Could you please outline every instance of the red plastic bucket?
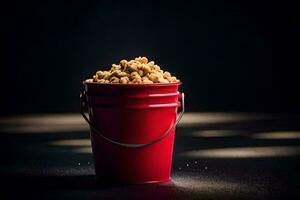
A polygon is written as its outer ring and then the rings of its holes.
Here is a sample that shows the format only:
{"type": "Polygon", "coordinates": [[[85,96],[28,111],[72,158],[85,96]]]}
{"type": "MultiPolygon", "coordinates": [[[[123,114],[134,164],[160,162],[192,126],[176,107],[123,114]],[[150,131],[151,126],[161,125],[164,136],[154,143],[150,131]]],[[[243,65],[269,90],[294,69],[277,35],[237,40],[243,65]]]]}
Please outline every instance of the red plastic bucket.
{"type": "Polygon", "coordinates": [[[103,183],[139,184],[148,183],[158,183],[170,181],[172,158],[176,124],[178,123],[184,111],[184,94],[178,92],[178,86],[182,83],[156,84],[101,84],[84,82],[85,89],[81,96],[81,112],[83,116],[90,125],[92,149],[94,155],[96,176],[103,183]],[[84,110],[88,107],[89,117],[85,115],[84,110]],[[182,112],[177,114],[178,108],[182,105],[182,112]],[[182,104],[177,100],[182,98],[182,104]]]}

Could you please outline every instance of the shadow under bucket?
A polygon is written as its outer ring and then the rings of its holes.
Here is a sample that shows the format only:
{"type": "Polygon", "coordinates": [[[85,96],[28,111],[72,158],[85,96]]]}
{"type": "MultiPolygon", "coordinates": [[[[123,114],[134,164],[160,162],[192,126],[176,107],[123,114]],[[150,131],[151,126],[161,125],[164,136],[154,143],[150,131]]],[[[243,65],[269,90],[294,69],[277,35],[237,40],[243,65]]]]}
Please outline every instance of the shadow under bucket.
{"type": "Polygon", "coordinates": [[[116,184],[133,184],[156,183],[167,182],[171,180],[171,170],[173,149],[175,133],[175,127],[181,118],[184,111],[184,94],[178,92],[178,86],[182,83],[154,84],[108,84],[90,83],[84,82],[85,89],[81,96],[81,113],[90,126],[91,132],[91,141],[95,164],[96,175],[99,181],[103,183],[116,184]],[[88,107],[89,117],[85,115],[84,110],[88,107]],[[182,107],[182,112],[177,114],[178,107],[182,107]],[[177,99],[182,98],[182,105],[177,99]]]}

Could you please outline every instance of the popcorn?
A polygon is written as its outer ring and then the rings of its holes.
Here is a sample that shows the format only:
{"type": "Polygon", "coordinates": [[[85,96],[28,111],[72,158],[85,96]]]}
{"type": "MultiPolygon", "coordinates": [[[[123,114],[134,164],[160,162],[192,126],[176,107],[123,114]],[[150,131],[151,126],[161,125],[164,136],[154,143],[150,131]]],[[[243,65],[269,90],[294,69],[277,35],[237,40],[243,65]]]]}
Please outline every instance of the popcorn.
{"type": "Polygon", "coordinates": [[[113,83],[119,83],[119,78],[113,76],[113,77],[110,78],[110,82],[113,83]]]}
{"type": "Polygon", "coordinates": [[[129,78],[126,76],[120,78],[120,83],[121,83],[125,84],[130,82],[129,78]]]}
{"type": "Polygon", "coordinates": [[[167,83],[174,83],[180,81],[176,77],[171,75],[169,71],[164,71],[153,61],[149,61],[148,58],[139,56],[133,60],[128,61],[124,59],[119,62],[119,64],[112,64],[110,71],[97,71],[95,75],[91,79],[87,79],[86,82],[92,83],[98,83],[131,84],[144,84],[167,83]]]}

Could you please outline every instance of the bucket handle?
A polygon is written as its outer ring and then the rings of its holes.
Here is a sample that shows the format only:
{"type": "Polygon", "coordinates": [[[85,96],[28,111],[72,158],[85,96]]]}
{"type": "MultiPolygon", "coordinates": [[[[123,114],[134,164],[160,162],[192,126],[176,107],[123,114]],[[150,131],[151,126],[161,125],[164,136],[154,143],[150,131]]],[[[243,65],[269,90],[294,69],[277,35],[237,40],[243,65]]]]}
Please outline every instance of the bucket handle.
{"type": "Polygon", "coordinates": [[[140,148],[148,146],[156,143],[162,140],[174,129],[181,119],[185,111],[185,104],[184,97],[184,93],[182,93],[179,95],[179,99],[180,97],[182,102],[181,108],[182,106],[181,112],[177,114],[176,121],[173,125],[158,138],[146,143],[137,144],[133,144],[123,143],[113,140],[103,135],[98,129],[94,127],[89,119],[85,113],[86,103],[86,93],[84,90],[80,95],[80,102],[81,110],[80,110],[83,117],[89,125],[91,129],[95,132],[102,138],[109,142],[123,147],[136,148],[140,148]]]}

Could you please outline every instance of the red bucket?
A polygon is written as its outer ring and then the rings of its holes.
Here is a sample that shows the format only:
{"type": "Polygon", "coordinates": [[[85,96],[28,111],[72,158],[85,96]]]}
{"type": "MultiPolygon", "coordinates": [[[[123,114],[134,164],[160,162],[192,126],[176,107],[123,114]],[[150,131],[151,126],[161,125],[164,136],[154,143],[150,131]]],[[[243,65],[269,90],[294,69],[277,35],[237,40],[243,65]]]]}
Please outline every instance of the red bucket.
{"type": "Polygon", "coordinates": [[[85,89],[81,96],[81,113],[90,126],[92,149],[94,157],[96,175],[99,180],[104,183],[133,184],[156,183],[167,182],[171,180],[170,176],[175,132],[175,128],[181,117],[184,111],[184,94],[178,92],[178,86],[182,83],[156,84],[101,84],[84,82],[85,89]],[[177,115],[177,109],[181,106],[183,111],[177,115]],[[84,113],[85,108],[88,108],[89,118],[84,113]],[[177,99],[182,98],[182,105],[177,99]]]}

